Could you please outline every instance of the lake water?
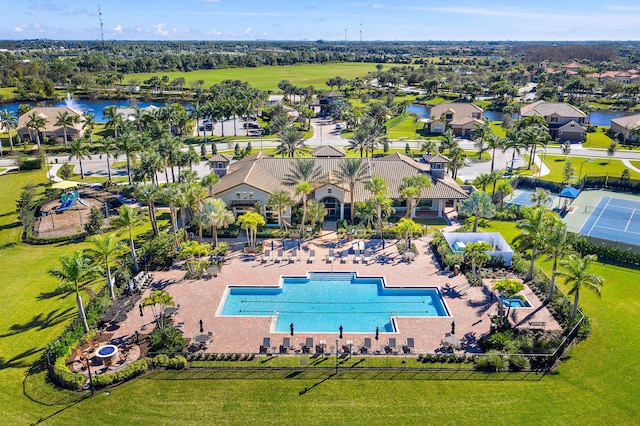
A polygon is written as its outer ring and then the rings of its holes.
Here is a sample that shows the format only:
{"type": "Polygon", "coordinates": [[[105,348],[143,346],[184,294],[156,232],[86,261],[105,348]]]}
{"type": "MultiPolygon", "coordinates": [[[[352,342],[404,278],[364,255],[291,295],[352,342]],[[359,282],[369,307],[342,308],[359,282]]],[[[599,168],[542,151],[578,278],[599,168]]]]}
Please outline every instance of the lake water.
{"type": "MultiPolygon", "coordinates": [[[[109,121],[104,117],[103,112],[104,108],[110,105],[114,105],[118,107],[128,107],[137,106],[143,108],[152,105],[158,107],[164,107],[166,104],[162,102],[151,102],[135,100],[107,100],[103,99],[91,100],[77,100],[71,99],[72,104],[70,106],[81,110],[86,113],[94,113],[96,122],[104,122],[109,121]]],[[[68,104],[66,100],[61,101],[31,103],[33,102],[24,102],[0,104],[0,110],[6,109],[17,114],[19,104],[29,104],[33,106],[64,106],[68,104]]],[[[187,107],[191,104],[185,104],[187,107]]]]}
{"type": "MultiPolygon", "coordinates": [[[[638,114],[636,112],[616,111],[595,111],[587,118],[592,124],[602,126],[609,126],[611,119],[638,114]]],[[[418,118],[430,118],[430,108],[424,105],[417,104],[407,105],[406,112],[417,114],[418,118]]],[[[504,113],[493,111],[485,111],[482,115],[492,121],[503,121],[504,113]]],[[[513,118],[516,119],[517,115],[514,114],[513,118]]]]}

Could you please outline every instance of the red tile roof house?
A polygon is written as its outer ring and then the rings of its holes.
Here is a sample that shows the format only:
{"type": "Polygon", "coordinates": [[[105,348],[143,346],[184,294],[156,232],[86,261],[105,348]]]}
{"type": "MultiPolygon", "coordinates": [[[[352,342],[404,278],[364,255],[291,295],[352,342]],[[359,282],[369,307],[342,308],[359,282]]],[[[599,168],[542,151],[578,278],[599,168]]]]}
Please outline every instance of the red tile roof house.
{"type": "MultiPolygon", "coordinates": [[[[340,166],[346,159],[337,149],[332,153],[326,148],[316,150],[315,163],[320,170],[319,177],[313,183],[314,189],[309,196],[309,200],[315,200],[323,204],[327,210],[326,221],[349,218],[351,202],[367,201],[372,195],[364,185],[374,176],[382,177],[388,183],[389,195],[398,214],[404,214],[407,209],[406,202],[401,198],[399,190],[403,177],[426,173],[431,177],[432,183],[430,187],[423,191],[420,204],[411,211],[411,217],[442,217],[445,213],[445,208],[455,208],[457,202],[467,199],[468,195],[455,180],[445,174],[445,169],[439,163],[432,168],[430,164],[416,161],[404,155],[396,153],[380,158],[362,158],[367,168],[366,178],[355,185],[355,191],[351,195],[349,184],[340,179],[340,166]]],[[[237,216],[258,205],[262,207],[262,212],[270,225],[280,225],[281,221],[277,210],[268,206],[269,195],[281,190],[289,193],[294,200],[300,200],[295,195],[294,186],[288,179],[295,163],[303,160],[299,158],[274,158],[262,152],[242,159],[230,165],[228,171],[213,188],[216,196],[223,199],[237,216]]],[[[288,206],[283,213],[283,218],[290,219],[292,210],[288,206]]],[[[446,157],[439,156],[433,160],[437,162],[446,157]]]]}
{"type": "Polygon", "coordinates": [[[615,118],[611,120],[611,131],[617,134],[622,134],[625,141],[636,141],[636,142],[640,140],[640,135],[632,130],[640,128],[640,114],[636,114],[631,116],[615,118]]]}
{"type": "Polygon", "coordinates": [[[523,106],[520,111],[520,116],[523,117],[537,115],[545,118],[552,139],[557,140],[563,143],[567,141],[574,142],[580,142],[585,139],[586,129],[584,126],[587,115],[577,108],[569,104],[560,102],[554,102],[536,101],[536,102],[523,106]]]}
{"type": "Polygon", "coordinates": [[[464,137],[471,137],[471,132],[475,130],[475,124],[482,124],[482,118],[483,110],[479,107],[470,103],[443,103],[432,108],[430,114],[431,118],[430,125],[430,133],[444,133],[446,129],[451,128],[455,136],[464,137]]]}

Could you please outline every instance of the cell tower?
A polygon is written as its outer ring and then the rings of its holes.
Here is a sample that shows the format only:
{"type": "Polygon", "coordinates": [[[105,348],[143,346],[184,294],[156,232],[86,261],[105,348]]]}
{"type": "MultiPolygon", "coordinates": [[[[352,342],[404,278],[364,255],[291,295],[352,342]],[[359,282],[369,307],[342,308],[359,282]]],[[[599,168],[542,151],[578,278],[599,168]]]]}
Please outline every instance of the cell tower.
{"type": "Polygon", "coordinates": [[[101,38],[101,42],[103,51],[105,50],[104,38],[103,25],[102,15],[100,5],[97,6],[98,11],[100,27],[101,38]]]}

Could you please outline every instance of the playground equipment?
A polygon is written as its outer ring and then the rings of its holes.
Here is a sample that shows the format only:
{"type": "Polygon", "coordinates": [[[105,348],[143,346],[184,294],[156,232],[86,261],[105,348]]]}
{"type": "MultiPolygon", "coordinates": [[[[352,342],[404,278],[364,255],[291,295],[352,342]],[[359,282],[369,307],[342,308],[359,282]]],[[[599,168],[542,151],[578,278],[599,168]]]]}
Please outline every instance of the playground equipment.
{"type": "Polygon", "coordinates": [[[61,204],[57,210],[59,213],[67,210],[72,207],[75,203],[77,201],[86,206],[88,203],[81,199],[77,190],[73,190],[75,191],[70,191],[61,195],[61,204]]]}

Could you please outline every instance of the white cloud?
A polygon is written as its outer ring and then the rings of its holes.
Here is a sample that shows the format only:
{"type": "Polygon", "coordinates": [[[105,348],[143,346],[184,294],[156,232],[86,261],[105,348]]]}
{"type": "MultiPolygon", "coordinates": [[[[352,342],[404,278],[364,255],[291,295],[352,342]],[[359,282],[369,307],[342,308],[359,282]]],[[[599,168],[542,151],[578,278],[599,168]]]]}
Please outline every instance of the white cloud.
{"type": "Polygon", "coordinates": [[[252,32],[252,28],[250,27],[248,27],[244,32],[243,34],[246,35],[250,35],[252,32]]]}
{"type": "Polygon", "coordinates": [[[159,23],[161,24],[157,24],[153,25],[154,30],[154,34],[165,36],[166,36],[170,33],[169,32],[166,27],[166,24],[164,23],[159,23]]]}
{"type": "Polygon", "coordinates": [[[121,33],[123,32],[123,28],[120,24],[116,26],[113,30],[113,32],[117,33],[121,33]]]}
{"type": "Polygon", "coordinates": [[[17,26],[19,27],[15,27],[14,30],[16,32],[24,32],[25,30],[25,28],[21,26],[17,26]]]}

